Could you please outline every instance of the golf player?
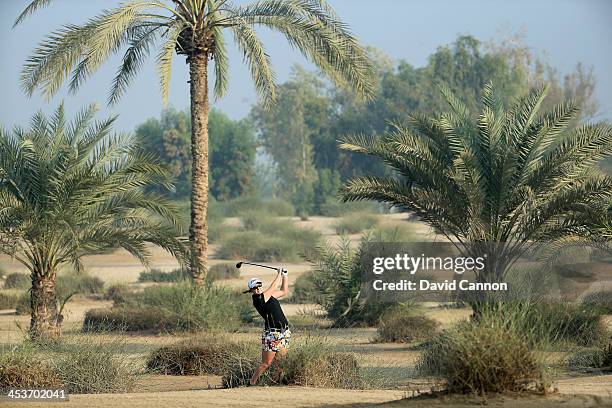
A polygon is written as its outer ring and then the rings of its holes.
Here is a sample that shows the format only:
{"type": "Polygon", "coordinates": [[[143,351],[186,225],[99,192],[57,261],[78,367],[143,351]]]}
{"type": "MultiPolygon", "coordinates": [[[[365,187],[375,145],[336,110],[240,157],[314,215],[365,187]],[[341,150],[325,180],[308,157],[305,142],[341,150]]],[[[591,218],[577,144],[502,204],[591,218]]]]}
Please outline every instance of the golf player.
{"type": "Polygon", "coordinates": [[[288,351],[291,335],[288,322],[279,303],[278,299],[284,296],[288,293],[288,275],[287,270],[279,267],[277,275],[270,285],[266,290],[261,290],[263,283],[259,278],[253,278],[248,281],[248,289],[243,293],[251,293],[253,305],[264,320],[264,328],[261,339],[262,343],[262,361],[250,380],[250,385],[255,385],[260,377],[272,363],[275,357],[277,357],[277,361],[285,356],[288,351]],[[281,284],[278,290],[279,280],[281,284]]]}

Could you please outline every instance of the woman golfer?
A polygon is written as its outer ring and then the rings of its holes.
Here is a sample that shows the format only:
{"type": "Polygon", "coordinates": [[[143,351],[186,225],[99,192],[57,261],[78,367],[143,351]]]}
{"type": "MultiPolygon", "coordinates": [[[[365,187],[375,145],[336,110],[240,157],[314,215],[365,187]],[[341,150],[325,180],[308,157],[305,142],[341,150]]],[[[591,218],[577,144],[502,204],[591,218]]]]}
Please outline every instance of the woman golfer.
{"type": "Polygon", "coordinates": [[[284,296],[288,293],[288,272],[284,269],[279,267],[277,275],[268,288],[262,291],[262,281],[258,278],[253,278],[248,281],[248,290],[243,293],[251,293],[254,307],[264,320],[264,330],[262,334],[262,361],[250,380],[250,385],[255,385],[260,377],[271,364],[276,356],[278,360],[285,356],[288,351],[291,335],[288,322],[283,312],[278,299],[284,296]],[[280,279],[281,281],[281,289],[277,288],[280,279]]]}

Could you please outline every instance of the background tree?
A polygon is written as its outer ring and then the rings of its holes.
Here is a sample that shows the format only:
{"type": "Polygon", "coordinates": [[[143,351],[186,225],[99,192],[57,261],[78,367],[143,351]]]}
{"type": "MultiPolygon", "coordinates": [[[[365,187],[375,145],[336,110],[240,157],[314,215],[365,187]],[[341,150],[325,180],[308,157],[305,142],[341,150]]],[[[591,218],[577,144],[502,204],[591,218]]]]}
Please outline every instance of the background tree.
{"type": "Polygon", "coordinates": [[[0,128],[0,250],[18,260],[30,271],[32,282],[30,291],[31,309],[30,331],[33,337],[59,337],[62,319],[55,293],[56,274],[64,265],[71,265],[78,270],[82,270],[81,257],[121,247],[146,264],[149,256],[148,243],[162,247],[183,262],[188,260],[186,243],[177,238],[181,234],[176,229],[175,209],[171,202],[159,194],[145,192],[143,188],[152,184],[168,184],[168,175],[161,163],[149,155],[143,154],[130,137],[111,134],[114,118],[94,123],[95,107],[84,109],[71,123],[67,122],[62,104],[49,119],[41,113],[34,116],[29,129],[17,128],[11,133],[0,128]]]}
{"type": "Polygon", "coordinates": [[[407,125],[397,124],[393,130],[378,140],[357,136],[347,138],[339,145],[344,149],[378,158],[393,169],[394,177],[363,176],[349,180],[341,193],[345,201],[369,199],[375,200],[413,212],[422,220],[458,245],[466,244],[467,255],[486,249],[488,256],[485,268],[476,274],[478,280],[488,282],[501,281],[514,261],[526,251],[544,243],[556,243],[574,239],[597,241],[602,225],[596,221],[607,219],[612,203],[612,179],[596,169],[597,162],[612,153],[612,127],[607,124],[587,124],[574,128],[569,127],[579,114],[579,110],[572,101],[565,102],[548,111],[539,113],[546,94],[546,88],[537,89],[517,100],[508,110],[489,84],[484,87],[481,112],[475,120],[467,107],[445,86],[442,91],[451,110],[431,117],[419,114],[410,115],[407,125]]]}
{"type": "MultiPolygon", "coordinates": [[[[254,188],[254,181],[256,146],[254,129],[248,120],[232,120],[221,112],[214,109],[210,111],[209,130],[210,139],[209,152],[210,156],[209,193],[218,200],[226,200],[252,192],[254,188]]],[[[187,199],[191,191],[191,168],[190,139],[191,129],[189,113],[172,109],[163,110],[160,118],[150,118],[136,128],[136,134],[144,150],[161,158],[169,167],[176,184],[174,191],[159,190],[170,197],[180,200],[187,199]]]]}
{"type": "MultiPolygon", "coordinates": [[[[123,60],[111,87],[109,102],[117,100],[133,79],[154,47],[159,44],[157,63],[163,100],[167,100],[174,52],[184,56],[189,67],[191,108],[192,198],[190,237],[192,248],[192,274],[196,283],[203,284],[207,271],[208,241],[207,237],[208,183],[208,124],[209,102],[208,76],[210,61],[214,60],[214,94],[221,98],[228,89],[229,68],[225,34],[230,31],[250,70],[257,92],[266,104],[274,102],[276,98],[274,79],[269,57],[255,31],[254,26],[264,26],[280,33],[338,85],[350,87],[360,95],[370,95],[372,91],[372,74],[367,54],[324,0],[263,0],[249,5],[237,6],[226,0],[169,0],[165,1],[133,1],[103,12],[83,25],[68,25],[48,36],[25,64],[22,75],[22,87],[30,94],[40,87],[46,96],[52,96],[66,80],[71,71],[70,87],[73,91],[113,53],[127,45],[123,60]]],[[[33,0],[16,20],[16,24],[38,9],[49,4],[53,0],[33,0]]]]}

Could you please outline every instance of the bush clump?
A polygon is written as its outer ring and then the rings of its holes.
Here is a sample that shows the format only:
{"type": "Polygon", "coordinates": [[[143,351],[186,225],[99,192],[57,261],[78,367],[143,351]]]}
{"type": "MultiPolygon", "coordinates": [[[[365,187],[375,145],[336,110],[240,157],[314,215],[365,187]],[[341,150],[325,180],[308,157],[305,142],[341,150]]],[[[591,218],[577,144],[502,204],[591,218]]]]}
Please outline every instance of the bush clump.
{"type": "Polygon", "coordinates": [[[6,290],[4,291],[0,291],[0,310],[5,309],[15,309],[19,303],[23,293],[15,291],[10,291],[6,290]]]}
{"type": "Polygon", "coordinates": [[[138,282],[154,282],[158,283],[169,282],[178,282],[192,278],[188,269],[175,269],[169,272],[163,271],[159,269],[153,268],[147,271],[142,271],[139,275],[138,282]]]}
{"type": "Polygon", "coordinates": [[[80,336],[77,342],[61,345],[62,352],[53,358],[53,366],[61,382],[69,393],[83,394],[102,393],[120,393],[130,391],[135,383],[135,368],[124,351],[125,347],[120,341],[112,339],[84,337],[80,336]]]}
{"type": "Polygon", "coordinates": [[[100,278],[83,273],[72,272],[67,274],[60,275],[57,277],[56,288],[56,295],[61,301],[72,294],[98,294],[103,293],[104,287],[104,283],[100,278]]]}
{"type": "Polygon", "coordinates": [[[146,364],[148,371],[168,375],[223,375],[226,370],[227,361],[235,355],[244,355],[246,350],[244,345],[230,341],[224,336],[196,336],[171,345],[161,347],[151,353],[148,358],[146,364]]]}
{"type": "Polygon", "coordinates": [[[582,350],[569,357],[568,364],[571,369],[581,370],[584,369],[598,369],[604,372],[612,372],[612,343],[610,343],[605,346],[600,348],[586,350],[582,350]]]}
{"type": "Polygon", "coordinates": [[[595,309],[599,311],[604,314],[612,314],[612,290],[600,290],[594,292],[588,293],[583,297],[581,303],[585,306],[589,308],[595,309]]]}
{"type": "Polygon", "coordinates": [[[220,280],[236,279],[240,277],[240,271],[236,268],[234,263],[223,263],[221,264],[217,264],[210,267],[206,278],[212,282],[220,280]]]}
{"type": "Polygon", "coordinates": [[[83,325],[83,331],[96,331],[117,330],[134,331],[151,330],[157,332],[195,331],[222,328],[229,330],[236,328],[243,322],[251,322],[253,318],[252,306],[247,303],[247,299],[234,293],[229,289],[209,284],[202,287],[193,286],[188,282],[165,286],[155,286],[146,288],[143,292],[133,294],[127,298],[124,304],[117,305],[109,309],[93,309],[87,312],[83,325]]]}
{"type": "Polygon", "coordinates": [[[122,304],[127,302],[130,297],[132,293],[126,284],[115,284],[108,287],[104,294],[104,299],[113,301],[114,305],[122,304]]]}
{"type": "Polygon", "coordinates": [[[370,201],[358,201],[343,203],[334,198],[328,198],[321,206],[321,215],[329,217],[338,217],[351,212],[360,212],[379,213],[377,203],[370,201]]]}
{"type": "Polygon", "coordinates": [[[229,217],[242,216],[245,212],[255,210],[278,216],[292,216],[296,213],[294,207],[288,202],[281,199],[273,199],[265,201],[253,196],[243,196],[223,203],[218,204],[223,207],[224,215],[229,217]]]}
{"type": "Polygon", "coordinates": [[[398,305],[388,309],[381,315],[377,329],[378,341],[383,342],[391,342],[406,343],[427,340],[436,334],[438,327],[438,323],[434,320],[421,314],[416,314],[413,308],[402,305],[398,305]]]}
{"type": "MultiPolygon", "coordinates": [[[[332,351],[331,346],[324,341],[310,337],[303,340],[300,344],[295,346],[279,364],[273,364],[260,379],[260,384],[269,385],[294,385],[327,388],[335,388],[356,389],[363,388],[365,384],[359,364],[354,354],[350,353],[340,353],[332,351]]],[[[253,355],[235,355],[227,361],[226,370],[222,378],[224,388],[232,388],[246,385],[259,363],[258,357],[253,355]]]]}
{"type": "Polygon", "coordinates": [[[412,242],[416,240],[415,232],[411,226],[406,223],[399,223],[392,225],[381,225],[377,227],[372,231],[371,238],[373,242],[412,242]]]}
{"type": "Polygon", "coordinates": [[[4,289],[28,289],[32,284],[30,276],[26,274],[20,273],[11,273],[6,276],[4,283],[4,289]]]}
{"type": "Polygon", "coordinates": [[[314,277],[314,271],[308,271],[296,277],[294,284],[290,301],[294,303],[317,303],[320,301],[319,297],[320,295],[318,291],[315,286],[314,277]]]}
{"type": "Polygon", "coordinates": [[[446,381],[448,390],[455,393],[470,394],[501,393],[511,391],[523,391],[534,387],[542,389],[543,371],[526,337],[518,331],[508,329],[493,319],[482,318],[478,321],[466,322],[444,332],[430,343],[419,361],[418,367],[421,374],[440,377],[446,381]]]}
{"type": "Polygon", "coordinates": [[[365,230],[373,228],[374,226],[378,224],[378,218],[375,214],[359,212],[345,214],[335,225],[335,230],[337,234],[352,234],[359,233],[365,230]]]}
{"type": "Polygon", "coordinates": [[[49,364],[47,360],[36,354],[32,348],[20,345],[3,350],[0,354],[0,391],[5,392],[12,388],[61,388],[61,382],[57,374],[49,364]]]}

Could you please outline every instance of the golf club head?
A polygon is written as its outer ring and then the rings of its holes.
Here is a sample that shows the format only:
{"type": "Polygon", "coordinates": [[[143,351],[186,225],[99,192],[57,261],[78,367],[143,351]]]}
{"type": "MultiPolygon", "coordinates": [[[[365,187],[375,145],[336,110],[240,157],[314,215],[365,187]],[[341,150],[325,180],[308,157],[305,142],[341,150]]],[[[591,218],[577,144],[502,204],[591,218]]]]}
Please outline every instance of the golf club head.
{"type": "Polygon", "coordinates": [[[239,269],[240,269],[243,263],[244,262],[239,262],[236,264],[236,268],[239,269]]]}

